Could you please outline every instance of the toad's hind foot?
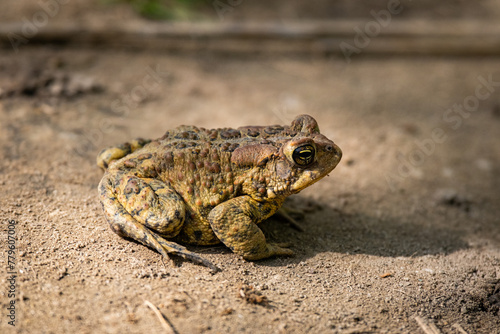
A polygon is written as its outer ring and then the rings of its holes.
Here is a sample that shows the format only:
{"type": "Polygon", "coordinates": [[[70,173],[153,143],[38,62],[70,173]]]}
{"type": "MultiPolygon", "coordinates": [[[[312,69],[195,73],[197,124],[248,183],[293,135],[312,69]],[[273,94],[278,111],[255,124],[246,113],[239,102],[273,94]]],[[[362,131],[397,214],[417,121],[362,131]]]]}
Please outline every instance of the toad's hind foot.
{"type": "Polygon", "coordinates": [[[174,242],[166,240],[156,235],[155,238],[164,250],[169,254],[174,254],[183,258],[205,266],[211,269],[214,273],[220,271],[220,269],[209,261],[200,256],[199,255],[188,250],[184,247],[174,242]]]}
{"type": "Polygon", "coordinates": [[[112,230],[121,236],[130,238],[133,235],[133,239],[157,251],[166,258],[170,259],[169,254],[172,254],[205,266],[209,268],[214,272],[220,271],[220,269],[209,261],[200,256],[199,255],[188,250],[184,247],[172,241],[168,241],[137,222],[129,215],[128,217],[122,215],[121,218],[128,220],[127,224],[111,224],[112,230]]]}

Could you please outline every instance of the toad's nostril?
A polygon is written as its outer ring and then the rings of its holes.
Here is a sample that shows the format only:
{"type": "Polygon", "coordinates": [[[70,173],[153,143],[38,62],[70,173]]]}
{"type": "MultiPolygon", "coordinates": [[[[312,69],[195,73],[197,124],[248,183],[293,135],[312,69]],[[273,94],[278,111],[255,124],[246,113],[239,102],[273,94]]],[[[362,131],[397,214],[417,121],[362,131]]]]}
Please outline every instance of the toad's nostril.
{"type": "Polygon", "coordinates": [[[333,146],[329,145],[328,145],[325,147],[326,151],[330,152],[333,151],[333,146]]]}

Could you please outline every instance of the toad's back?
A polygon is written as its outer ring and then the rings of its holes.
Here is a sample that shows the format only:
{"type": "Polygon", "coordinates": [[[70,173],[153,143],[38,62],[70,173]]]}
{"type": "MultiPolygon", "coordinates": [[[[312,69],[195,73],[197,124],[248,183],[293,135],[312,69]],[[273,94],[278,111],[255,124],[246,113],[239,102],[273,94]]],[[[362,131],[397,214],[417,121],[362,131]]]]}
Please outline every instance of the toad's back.
{"type": "Polygon", "coordinates": [[[148,143],[142,148],[135,151],[116,163],[110,168],[117,169],[135,169],[138,177],[157,178],[170,183],[175,190],[194,211],[209,211],[215,206],[222,202],[240,194],[242,190],[241,186],[249,170],[254,166],[237,164],[231,162],[234,151],[247,146],[264,148],[269,151],[273,146],[277,152],[283,144],[295,136],[298,132],[288,127],[276,125],[266,127],[252,126],[235,129],[228,128],[216,129],[207,129],[190,126],[181,126],[173,130],[167,131],[163,137],[148,143]]]}

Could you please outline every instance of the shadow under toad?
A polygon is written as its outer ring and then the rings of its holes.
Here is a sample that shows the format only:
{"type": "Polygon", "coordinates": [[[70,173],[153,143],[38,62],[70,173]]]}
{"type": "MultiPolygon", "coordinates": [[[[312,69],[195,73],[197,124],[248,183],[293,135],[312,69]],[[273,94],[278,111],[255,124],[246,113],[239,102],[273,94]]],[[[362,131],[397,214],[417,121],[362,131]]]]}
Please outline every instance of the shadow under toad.
{"type": "MultiPolygon", "coordinates": [[[[323,252],[331,252],[345,254],[365,254],[386,257],[409,257],[452,253],[459,250],[468,248],[468,244],[463,239],[461,230],[456,227],[444,227],[437,224],[420,225],[414,217],[409,216],[404,219],[382,218],[373,217],[360,212],[346,213],[341,210],[323,205],[321,209],[305,214],[303,218],[298,220],[301,232],[296,226],[289,224],[277,215],[258,225],[266,236],[268,242],[281,243],[289,243],[296,256],[289,258],[276,258],[264,259],[254,263],[260,266],[281,266],[302,261],[323,252]]],[[[220,244],[213,246],[198,246],[188,245],[187,248],[202,256],[206,254],[230,254],[231,250],[220,244]]],[[[178,264],[187,261],[179,257],[173,257],[178,264]]]]}
{"type": "MultiPolygon", "coordinates": [[[[416,222],[423,219],[415,219],[411,217],[400,219],[372,217],[361,212],[347,214],[337,209],[325,206],[318,212],[307,214],[300,223],[304,231],[300,232],[284,223],[273,217],[268,221],[263,223],[262,228],[270,242],[290,242],[297,255],[292,262],[300,261],[322,252],[332,252],[348,254],[365,254],[386,257],[401,257],[447,254],[469,247],[467,242],[463,239],[462,231],[458,226],[450,227],[442,226],[446,222],[441,222],[441,226],[429,223],[423,224],[416,222]]],[[[268,260],[259,262],[264,264],[268,260]]]]}

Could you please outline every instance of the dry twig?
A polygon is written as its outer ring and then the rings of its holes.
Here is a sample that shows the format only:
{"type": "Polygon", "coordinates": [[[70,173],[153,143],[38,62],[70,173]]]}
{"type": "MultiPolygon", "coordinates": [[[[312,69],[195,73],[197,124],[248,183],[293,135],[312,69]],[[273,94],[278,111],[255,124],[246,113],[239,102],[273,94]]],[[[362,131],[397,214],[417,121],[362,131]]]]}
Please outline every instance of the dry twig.
{"type": "Polygon", "coordinates": [[[155,305],[150,302],[146,300],[144,303],[147,306],[153,311],[166,331],[166,333],[173,334],[177,334],[177,332],[170,323],[166,320],[164,316],[155,305]]]}
{"type": "Polygon", "coordinates": [[[454,328],[461,334],[468,334],[459,323],[456,323],[451,327],[454,328]]]}
{"type": "Polygon", "coordinates": [[[424,332],[426,334],[441,334],[441,331],[437,328],[433,322],[430,322],[423,318],[419,316],[415,316],[415,319],[418,324],[424,332]]]}

